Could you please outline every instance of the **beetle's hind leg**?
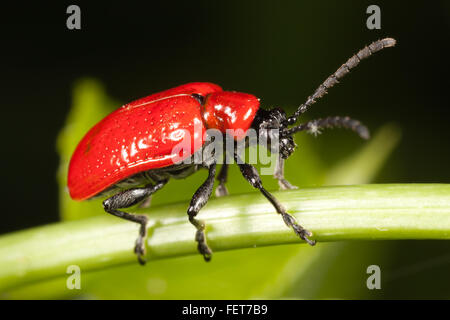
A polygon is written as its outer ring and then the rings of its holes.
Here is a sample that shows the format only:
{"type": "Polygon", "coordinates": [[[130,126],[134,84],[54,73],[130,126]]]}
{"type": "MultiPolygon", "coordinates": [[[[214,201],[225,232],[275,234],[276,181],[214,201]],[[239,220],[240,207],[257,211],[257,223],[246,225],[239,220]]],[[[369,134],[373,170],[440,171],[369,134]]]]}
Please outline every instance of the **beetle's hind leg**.
{"type": "Polygon", "coordinates": [[[315,241],[308,238],[312,236],[312,233],[301,226],[297,222],[294,217],[289,214],[281,203],[271,194],[262,186],[262,182],[256,168],[249,164],[237,160],[238,165],[242,174],[247,181],[254,187],[260,190],[263,195],[269,200],[276,210],[282,217],[285,223],[289,227],[291,227],[298,236],[309,244],[311,245],[315,245],[315,241]]]}
{"type": "Polygon", "coordinates": [[[142,188],[134,188],[123,191],[103,201],[103,206],[105,211],[115,216],[140,224],[139,236],[138,236],[134,250],[138,257],[138,260],[141,265],[145,265],[145,261],[144,257],[146,253],[145,241],[147,234],[147,227],[146,229],[148,218],[144,215],[137,215],[117,210],[131,207],[146,199],[164,186],[167,182],[167,179],[154,185],[150,184],[142,188]]]}
{"type": "Polygon", "coordinates": [[[278,180],[278,183],[280,187],[280,189],[284,190],[293,189],[297,189],[298,187],[293,185],[288,181],[284,178],[284,163],[285,159],[282,158],[281,154],[279,154],[276,163],[274,174],[273,173],[274,178],[278,180]]]}
{"type": "Polygon", "coordinates": [[[201,220],[195,218],[198,213],[205,204],[206,204],[210,197],[213,189],[214,181],[216,170],[216,163],[212,163],[208,168],[209,172],[208,176],[204,183],[199,187],[193,196],[189,207],[187,211],[189,217],[189,221],[197,228],[195,239],[198,244],[198,250],[204,257],[205,261],[209,261],[212,255],[212,251],[207,244],[204,229],[205,231],[205,223],[201,220]]]}

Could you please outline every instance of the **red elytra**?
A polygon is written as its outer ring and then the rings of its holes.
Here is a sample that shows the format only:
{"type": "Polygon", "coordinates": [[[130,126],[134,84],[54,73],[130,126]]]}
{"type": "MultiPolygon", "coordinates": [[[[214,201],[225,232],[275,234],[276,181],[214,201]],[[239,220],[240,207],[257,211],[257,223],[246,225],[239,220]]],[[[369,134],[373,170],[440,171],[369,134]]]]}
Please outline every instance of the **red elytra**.
{"type": "Polygon", "coordinates": [[[92,197],[118,182],[139,172],[166,167],[174,164],[174,159],[181,160],[192,155],[204,144],[204,130],[211,128],[217,129],[224,133],[226,129],[238,130],[235,139],[241,139],[250,126],[259,107],[259,99],[250,94],[225,91],[218,85],[198,82],[183,85],[133,101],[114,111],[98,123],[85,135],[76,148],[70,162],[68,176],[68,186],[71,197],[76,200],[84,200],[92,197]],[[185,135],[186,129],[191,135],[191,152],[180,156],[172,151],[185,135]],[[203,106],[191,94],[198,94],[206,98],[203,106]],[[198,134],[200,129],[203,134],[198,134]]]}

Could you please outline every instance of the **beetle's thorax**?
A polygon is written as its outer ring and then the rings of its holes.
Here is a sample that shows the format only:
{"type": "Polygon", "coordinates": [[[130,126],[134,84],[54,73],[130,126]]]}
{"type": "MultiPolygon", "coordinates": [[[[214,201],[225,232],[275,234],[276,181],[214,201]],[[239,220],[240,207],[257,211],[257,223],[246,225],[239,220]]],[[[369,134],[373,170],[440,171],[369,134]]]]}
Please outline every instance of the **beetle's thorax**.
{"type": "Polygon", "coordinates": [[[216,129],[224,133],[232,134],[236,140],[243,138],[250,127],[257,111],[259,108],[259,99],[253,95],[245,93],[230,91],[222,91],[208,94],[205,98],[202,108],[203,119],[207,128],[210,129],[216,129]]]}

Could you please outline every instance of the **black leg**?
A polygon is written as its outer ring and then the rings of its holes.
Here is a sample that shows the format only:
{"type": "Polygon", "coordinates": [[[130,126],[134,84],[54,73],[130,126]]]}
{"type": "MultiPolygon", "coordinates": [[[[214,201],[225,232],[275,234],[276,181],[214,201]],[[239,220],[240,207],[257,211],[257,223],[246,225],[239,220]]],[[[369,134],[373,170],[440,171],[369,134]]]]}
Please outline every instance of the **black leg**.
{"type": "Polygon", "coordinates": [[[279,185],[282,190],[293,189],[297,189],[298,187],[293,185],[287,181],[284,177],[284,163],[285,159],[282,158],[281,154],[279,154],[276,164],[275,170],[274,173],[274,178],[278,180],[279,185]]]}
{"type": "Polygon", "coordinates": [[[195,226],[197,230],[196,234],[195,239],[198,243],[198,250],[204,257],[205,261],[209,261],[211,259],[212,253],[211,249],[208,247],[204,231],[205,229],[205,223],[202,221],[195,218],[198,213],[205,204],[206,204],[210,197],[213,189],[215,173],[216,173],[216,163],[214,163],[209,166],[209,172],[208,176],[206,180],[198,189],[193,196],[189,207],[187,212],[189,217],[189,221],[195,226]]]}
{"type": "Polygon", "coordinates": [[[219,184],[216,189],[215,192],[216,197],[220,197],[228,195],[228,191],[225,185],[226,181],[227,183],[228,168],[228,164],[226,163],[224,163],[221,168],[217,177],[217,179],[219,182],[219,184]]]}
{"type": "Polygon", "coordinates": [[[281,214],[284,221],[287,226],[292,228],[299,237],[306,242],[311,245],[315,245],[315,241],[308,238],[308,237],[313,236],[311,232],[305,229],[296,222],[295,218],[286,212],[286,210],[282,204],[262,186],[262,182],[256,169],[251,165],[237,161],[241,172],[245,179],[254,187],[260,190],[263,195],[270,201],[278,213],[281,214]]]}
{"type": "Polygon", "coordinates": [[[136,241],[135,249],[134,250],[138,257],[138,260],[142,266],[146,262],[144,258],[146,252],[145,241],[147,234],[147,227],[146,229],[148,218],[144,215],[140,215],[132,214],[118,210],[119,209],[128,208],[144,200],[163,187],[167,183],[167,179],[154,185],[148,185],[142,188],[135,188],[126,190],[115,195],[103,201],[103,206],[105,211],[115,216],[140,224],[140,228],[139,235],[136,241]]]}

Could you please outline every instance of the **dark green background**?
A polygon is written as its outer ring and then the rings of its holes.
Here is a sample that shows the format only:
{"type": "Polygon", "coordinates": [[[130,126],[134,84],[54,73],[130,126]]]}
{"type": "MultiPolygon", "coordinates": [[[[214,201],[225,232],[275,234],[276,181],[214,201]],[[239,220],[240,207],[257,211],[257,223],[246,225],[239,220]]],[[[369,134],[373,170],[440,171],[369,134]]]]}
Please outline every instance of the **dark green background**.
{"type": "MultiPolygon", "coordinates": [[[[390,36],[398,39],[398,45],[366,61],[310,110],[309,117],[320,117],[330,115],[350,115],[364,122],[373,130],[388,122],[396,122],[403,131],[402,141],[375,182],[450,182],[449,115],[447,79],[450,73],[448,55],[450,4],[445,1],[369,1],[182,1],[140,4],[128,2],[91,3],[85,2],[66,2],[51,6],[40,3],[22,4],[3,8],[1,12],[1,94],[2,178],[3,211],[0,232],[4,233],[58,220],[56,173],[58,159],[55,149],[55,140],[71,104],[71,89],[75,80],[85,76],[92,76],[104,83],[109,94],[118,100],[125,102],[189,81],[211,81],[229,89],[252,93],[262,98],[262,106],[280,106],[288,108],[302,103],[324,79],[360,48],[379,38],[390,36]],[[82,31],[71,31],[66,28],[66,7],[74,3],[80,5],[82,12],[82,31]],[[377,3],[382,9],[382,30],[366,29],[366,7],[377,3]]],[[[327,163],[345,155],[351,146],[337,142],[347,139],[348,135],[337,132],[317,139],[317,147],[327,163]]],[[[445,252],[449,245],[440,244],[445,252]]]]}

